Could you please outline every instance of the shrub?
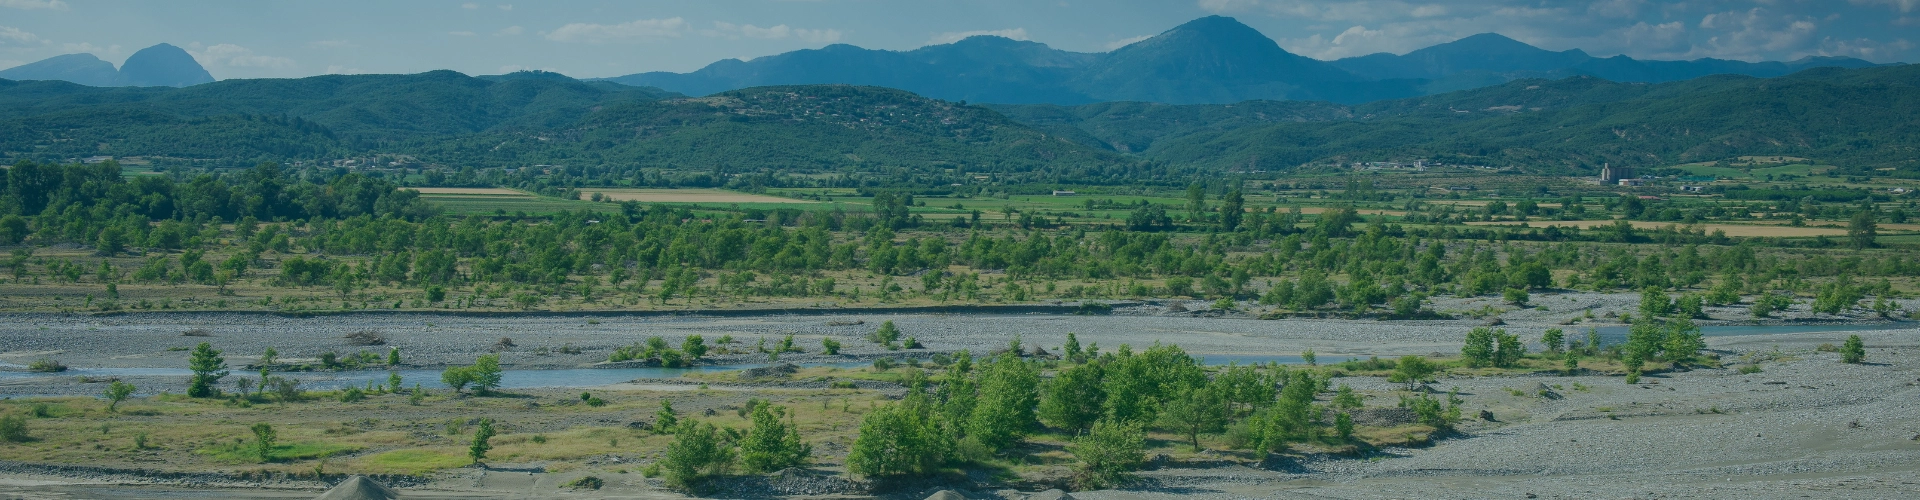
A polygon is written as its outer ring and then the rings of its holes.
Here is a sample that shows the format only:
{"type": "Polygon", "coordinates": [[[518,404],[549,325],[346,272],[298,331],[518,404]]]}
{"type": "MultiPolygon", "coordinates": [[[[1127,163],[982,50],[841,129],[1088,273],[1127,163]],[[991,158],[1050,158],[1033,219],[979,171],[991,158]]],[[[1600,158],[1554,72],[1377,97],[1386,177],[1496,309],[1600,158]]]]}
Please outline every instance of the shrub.
{"type": "Polygon", "coordinates": [[[1090,432],[1072,442],[1067,448],[1081,463],[1077,468],[1074,480],[1076,487],[1083,489],[1096,489],[1122,485],[1130,481],[1132,471],[1138,469],[1145,461],[1145,434],[1139,425],[1103,419],[1094,423],[1090,432]]]}
{"type": "Polygon", "coordinates": [[[822,344],[823,352],[828,355],[838,355],[842,344],[839,342],[831,338],[822,338],[822,344]]]}
{"type": "Polygon", "coordinates": [[[954,452],[954,443],[950,435],[941,428],[925,395],[911,392],[907,398],[899,402],[880,407],[864,415],[858,434],[846,458],[846,466],[850,472],[871,477],[887,477],[931,473],[954,452]]]}
{"type": "Polygon", "coordinates": [[[1737,372],[1744,375],[1760,373],[1763,371],[1762,367],[1757,364],[1746,364],[1738,368],[1737,372]]]}
{"type": "Polygon", "coordinates": [[[24,415],[11,414],[10,415],[0,416],[0,439],[9,442],[25,442],[31,439],[27,426],[27,420],[24,415]]]}
{"type": "Polygon", "coordinates": [[[879,344],[890,345],[899,340],[901,333],[891,320],[883,322],[880,327],[868,336],[868,340],[879,344]]]}
{"type": "Polygon", "coordinates": [[[108,411],[112,412],[116,411],[117,405],[126,399],[135,392],[136,388],[131,384],[116,380],[111,383],[104,391],[104,395],[109,401],[108,411]]]}
{"type": "Polygon", "coordinates": [[[189,368],[193,373],[187,396],[199,398],[210,397],[216,395],[215,385],[219,379],[227,375],[226,367],[220,351],[212,349],[210,343],[202,342],[190,353],[189,368]]]}
{"type": "Polygon", "coordinates": [[[340,393],[339,400],[344,403],[351,403],[361,401],[365,399],[365,394],[360,388],[354,387],[350,387],[340,393]]]}
{"type": "Polygon", "coordinates": [[[762,404],[755,407],[751,416],[752,426],[740,441],[739,456],[742,463],[748,471],[759,473],[772,472],[803,464],[811,454],[811,447],[800,439],[797,428],[791,420],[791,415],[787,408],[762,404]]]}
{"type": "Polygon", "coordinates": [[[1389,381],[1396,383],[1406,383],[1409,391],[1413,390],[1419,383],[1429,380],[1430,376],[1437,371],[1438,367],[1423,357],[1415,355],[1416,356],[1403,356],[1398,359],[1393,371],[1389,376],[1389,381]]]}
{"type": "Polygon", "coordinates": [[[495,434],[492,419],[481,419],[470,446],[468,456],[476,464],[485,459],[487,452],[491,449],[490,440],[495,434]]]}
{"type": "Polygon", "coordinates": [[[675,486],[685,488],[696,485],[709,476],[724,474],[730,469],[735,457],[732,448],[725,443],[714,425],[687,419],[674,429],[675,437],[668,445],[660,462],[668,482],[675,486]]]}
{"type": "Polygon", "coordinates": [[[387,341],[382,333],[374,330],[360,330],[348,334],[344,336],[348,345],[357,346],[371,346],[384,345],[387,341]]]}
{"type": "Polygon", "coordinates": [[[1523,307],[1527,305],[1530,299],[1530,295],[1527,291],[1517,288],[1509,288],[1504,291],[1504,300],[1510,304],[1523,307]]]}
{"type": "Polygon", "coordinates": [[[594,476],[584,476],[566,484],[567,487],[578,490],[583,489],[598,490],[604,486],[604,481],[594,476]]]}
{"type": "Polygon", "coordinates": [[[28,370],[32,372],[51,373],[67,371],[68,367],[58,361],[48,358],[43,357],[32,361],[28,366],[28,370]]]}
{"type": "Polygon", "coordinates": [[[277,439],[277,433],[269,423],[261,422],[253,425],[251,429],[256,438],[254,446],[254,450],[259,460],[264,463],[271,461],[271,454],[277,439]]]}
{"type": "Polygon", "coordinates": [[[1864,362],[1866,355],[1863,341],[1859,335],[1850,335],[1843,345],[1840,350],[1844,363],[1854,364],[1864,362]]]}
{"type": "Polygon", "coordinates": [[[1495,352],[1495,336],[1493,330],[1485,327],[1476,327],[1467,334],[1464,345],[1461,352],[1463,357],[1469,366],[1480,367],[1492,364],[1495,352]]]}

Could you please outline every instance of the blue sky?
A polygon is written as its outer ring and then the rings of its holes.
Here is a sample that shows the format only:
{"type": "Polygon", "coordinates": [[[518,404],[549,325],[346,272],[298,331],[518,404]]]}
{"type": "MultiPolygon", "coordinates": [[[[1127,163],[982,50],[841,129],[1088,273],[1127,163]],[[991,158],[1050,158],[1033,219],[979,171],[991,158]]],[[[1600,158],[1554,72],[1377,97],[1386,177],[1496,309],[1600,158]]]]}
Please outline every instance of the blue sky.
{"type": "Polygon", "coordinates": [[[1551,50],[1579,48],[1601,57],[1619,54],[1652,59],[1722,58],[1748,60],[1788,60],[1811,55],[1851,56],[1879,62],[1920,61],[1920,0],[1103,0],[753,0],[476,2],[423,0],[385,1],[337,0],[322,2],[218,1],[0,0],[0,69],[65,53],[90,52],[117,65],[137,49],[165,41],[188,49],[217,78],[296,77],[327,73],[408,73],[447,68],[470,74],[492,74],[522,69],[546,69],[578,77],[604,77],[647,71],[691,71],[719,59],[754,57],[837,43],[898,50],[951,41],[970,34],[998,34],[1076,51],[1102,52],[1205,15],[1231,15],[1265,33],[1290,51],[1325,60],[1385,51],[1399,53],[1481,32],[1497,32],[1551,50]]]}

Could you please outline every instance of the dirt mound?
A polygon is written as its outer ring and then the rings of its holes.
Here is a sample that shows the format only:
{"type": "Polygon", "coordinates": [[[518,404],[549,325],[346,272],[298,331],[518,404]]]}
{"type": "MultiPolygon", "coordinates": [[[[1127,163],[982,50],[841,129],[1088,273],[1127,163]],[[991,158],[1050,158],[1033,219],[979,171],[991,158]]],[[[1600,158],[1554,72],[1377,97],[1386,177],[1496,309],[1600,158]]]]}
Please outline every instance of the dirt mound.
{"type": "Polygon", "coordinates": [[[399,494],[390,488],[378,482],[363,476],[356,475],[345,480],[323,494],[316,498],[316,500],[391,500],[400,498],[399,494]]]}

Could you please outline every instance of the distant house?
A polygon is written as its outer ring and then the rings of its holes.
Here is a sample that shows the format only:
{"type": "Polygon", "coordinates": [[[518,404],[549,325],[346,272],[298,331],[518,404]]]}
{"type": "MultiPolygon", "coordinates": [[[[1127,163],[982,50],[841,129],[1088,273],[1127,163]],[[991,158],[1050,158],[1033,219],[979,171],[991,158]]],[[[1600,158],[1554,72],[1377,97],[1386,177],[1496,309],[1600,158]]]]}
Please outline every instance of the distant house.
{"type": "Polygon", "coordinates": [[[1075,196],[1078,194],[1074,191],[1068,190],[1056,190],[1052,191],[1052,196],[1075,196]]]}
{"type": "Polygon", "coordinates": [[[1694,193],[1702,192],[1703,186],[1688,185],[1686,186],[1681,186],[1680,189],[1686,192],[1696,192],[1694,193]]]}
{"type": "Polygon", "coordinates": [[[1645,185],[1645,180],[1636,178],[1628,178],[1624,179],[1618,179],[1616,183],[1620,186],[1641,186],[1645,185]]]}
{"type": "Polygon", "coordinates": [[[87,164],[97,164],[112,160],[115,158],[111,156],[93,156],[82,159],[80,163],[87,164]]]}
{"type": "MultiPolygon", "coordinates": [[[[1633,169],[1625,167],[1611,167],[1609,163],[1603,163],[1603,167],[1600,172],[1600,183],[1606,184],[1633,178],[1633,169]]],[[[1629,185],[1623,183],[1620,185],[1629,185]]]]}

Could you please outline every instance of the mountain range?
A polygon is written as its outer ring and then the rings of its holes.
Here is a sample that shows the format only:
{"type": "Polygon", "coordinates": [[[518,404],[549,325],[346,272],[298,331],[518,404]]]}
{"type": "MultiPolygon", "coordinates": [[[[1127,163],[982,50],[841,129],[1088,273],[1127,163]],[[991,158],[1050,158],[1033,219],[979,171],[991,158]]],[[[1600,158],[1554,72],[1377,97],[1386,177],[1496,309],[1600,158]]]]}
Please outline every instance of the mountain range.
{"type": "Polygon", "coordinates": [[[90,87],[66,82],[0,80],[0,157],[57,160],[99,155],[168,157],[215,165],[331,159],[372,154],[409,156],[415,162],[459,168],[558,165],[605,173],[649,169],[678,172],[828,174],[852,183],[872,179],[939,187],[982,174],[1004,181],[1136,183],[1249,170],[1323,169],[1361,161],[1435,160],[1557,174],[1589,173],[1601,163],[1650,167],[1745,156],[1796,156],[1840,166],[1851,175],[1920,175],[1920,64],[1855,69],[1815,68],[1776,78],[1721,75],[1657,84],[1614,82],[1591,76],[1517,80],[1483,88],[1353,105],[1322,101],[1247,101],[1230,104],[1093,103],[1070,106],[1046,104],[964,104],[882,87],[838,85],[769,86],[727,91],[701,97],[540,72],[474,77],[444,70],[410,75],[328,75],[296,79],[227,80],[188,87],[90,87]]]}
{"type": "Polygon", "coordinates": [[[181,87],[213,82],[214,78],[185,50],[169,44],[161,43],[138,51],[128,58],[119,69],[89,53],[66,54],[0,71],[0,78],[15,80],[58,80],[99,87],[118,86],[152,86],[181,87]]]}
{"type": "Polygon", "coordinates": [[[754,86],[835,83],[892,87],[939,99],[1012,104],[1080,104],[1108,101],[1134,101],[1178,104],[1229,103],[1250,100],[1320,100],[1350,104],[1483,87],[1523,78],[1561,78],[1586,74],[1615,81],[1657,83],[1720,74],[1774,77],[1816,67],[1866,68],[1875,64],[1852,58],[1811,57],[1791,62],[1748,62],[1716,59],[1681,61],[1636,60],[1625,56],[1595,58],[1580,50],[1548,51],[1494,33],[1481,34],[1399,55],[1383,53],[1324,62],[1288,52],[1262,33],[1229,17],[1210,16],[1185,23],[1153,37],[1102,54],[1058,50],[1039,43],[985,35],[906,51],[875,50],[840,44],[747,60],[726,59],[690,73],[649,72],[610,78],[612,82],[656,87],[695,96],[754,86]]]}

